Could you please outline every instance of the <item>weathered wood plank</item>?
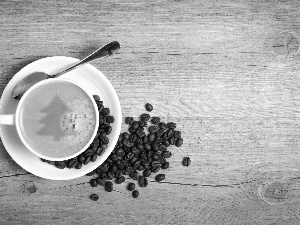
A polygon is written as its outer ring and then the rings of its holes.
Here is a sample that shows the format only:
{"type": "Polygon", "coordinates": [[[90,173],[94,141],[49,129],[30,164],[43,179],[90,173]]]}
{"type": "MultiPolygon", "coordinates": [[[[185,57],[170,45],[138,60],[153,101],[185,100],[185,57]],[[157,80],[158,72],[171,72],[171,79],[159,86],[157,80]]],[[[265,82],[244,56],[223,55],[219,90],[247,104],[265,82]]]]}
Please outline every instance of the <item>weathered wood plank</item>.
{"type": "MultiPolygon", "coordinates": [[[[299,113],[300,97],[299,80],[299,1],[264,0],[240,1],[214,1],[176,0],[167,2],[161,1],[58,1],[19,1],[9,0],[0,2],[0,52],[0,94],[15,73],[29,63],[47,56],[61,55],[82,58],[100,46],[111,40],[118,40],[122,47],[120,54],[92,64],[105,74],[114,86],[120,99],[124,120],[127,115],[137,117],[144,112],[144,103],[149,102],[155,106],[151,116],[159,116],[165,121],[175,121],[184,138],[184,145],[179,148],[171,148],[173,155],[163,183],[150,182],[148,188],[139,188],[140,197],[134,200],[126,189],[129,179],[122,185],[115,185],[115,192],[106,193],[102,187],[92,188],[88,183],[90,176],[68,181],[50,181],[30,175],[12,160],[1,143],[0,148],[0,178],[1,190],[0,224],[68,224],[72,223],[93,224],[250,224],[299,224],[299,113]],[[188,169],[180,165],[183,156],[189,156],[193,161],[188,169]],[[101,197],[98,202],[91,201],[88,196],[95,192],[101,197]]],[[[124,123],[121,130],[127,130],[124,123]]]]}

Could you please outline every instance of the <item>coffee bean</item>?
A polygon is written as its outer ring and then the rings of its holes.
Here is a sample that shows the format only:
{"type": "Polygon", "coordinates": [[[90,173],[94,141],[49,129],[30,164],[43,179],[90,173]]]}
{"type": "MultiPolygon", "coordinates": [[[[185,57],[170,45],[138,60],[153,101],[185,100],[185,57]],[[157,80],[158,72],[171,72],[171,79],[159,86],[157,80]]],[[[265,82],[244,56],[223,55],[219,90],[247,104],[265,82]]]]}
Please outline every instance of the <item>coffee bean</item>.
{"type": "Polygon", "coordinates": [[[147,111],[151,112],[153,110],[153,106],[149,103],[146,103],[145,107],[147,111]]]}
{"type": "Polygon", "coordinates": [[[156,139],[157,137],[160,138],[164,133],[165,132],[161,129],[160,129],[155,133],[156,135],[156,139]]]}
{"type": "Polygon", "coordinates": [[[168,125],[167,126],[171,129],[175,129],[176,127],[176,123],[170,122],[166,124],[168,125]]]}
{"type": "Polygon", "coordinates": [[[134,169],[136,169],[141,165],[141,161],[136,161],[133,166],[134,169]]]}
{"type": "Polygon", "coordinates": [[[91,161],[94,162],[97,160],[97,154],[95,152],[91,157],[91,161]]]}
{"type": "Polygon", "coordinates": [[[141,171],[145,169],[143,165],[139,165],[137,168],[137,170],[141,171]]]}
{"type": "Polygon", "coordinates": [[[164,153],[162,154],[164,158],[170,158],[172,156],[171,152],[167,151],[164,151],[166,152],[162,152],[164,153]]]}
{"type": "Polygon", "coordinates": [[[106,151],[100,147],[98,149],[97,147],[96,153],[99,157],[100,156],[106,151]]]}
{"type": "Polygon", "coordinates": [[[148,141],[148,137],[145,135],[143,138],[143,143],[147,143],[148,141]]]}
{"type": "Polygon", "coordinates": [[[92,179],[91,178],[90,183],[92,187],[96,187],[98,184],[96,180],[94,179],[92,179]]]}
{"type": "Polygon", "coordinates": [[[134,157],[131,158],[129,162],[129,163],[133,165],[138,159],[138,158],[134,156],[134,157]]]}
{"type": "Polygon", "coordinates": [[[134,180],[138,180],[139,178],[139,173],[135,171],[133,172],[132,172],[128,175],[134,180]]]}
{"type": "Polygon", "coordinates": [[[151,145],[149,143],[145,143],[144,145],[144,149],[147,151],[150,151],[151,149],[151,145]]]}
{"type": "Polygon", "coordinates": [[[158,160],[160,158],[158,154],[156,153],[152,155],[152,159],[154,160],[158,160]]]}
{"type": "Polygon", "coordinates": [[[181,132],[179,131],[174,131],[174,132],[173,136],[175,140],[181,137],[181,132]]]}
{"type": "Polygon", "coordinates": [[[125,154],[124,150],[121,148],[117,148],[116,153],[116,155],[123,157],[125,154]]]}
{"type": "Polygon", "coordinates": [[[173,136],[169,138],[169,141],[171,145],[174,145],[175,144],[175,140],[174,136],[173,136]]]}
{"type": "Polygon", "coordinates": [[[158,174],[155,178],[156,181],[159,182],[163,181],[165,178],[165,174],[158,174]]]}
{"type": "Polygon", "coordinates": [[[85,158],[84,165],[87,165],[91,160],[91,156],[89,156],[85,158]]]}
{"type": "Polygon", "coordinates": [[[148,136],[148,140],[149,142],[153,142],[155,139],[156,135],[151,133],[149,133],[148,136]]]}
{"type": "Polygon", "coordinates": [[[113,191],[113,183],[109,181],[107,181],[105,185],[105,187],[106,191],[111,192],[113,191]]]}
{"type": "Polygon", "coordinates": [[[156,166],[161,165],[161,162],[159,161],[154,161],[150,164],[153,166],[156,166]]]}
{"type": "Polygon", "coordinates": [[[143,132],[144,128],[140,126],[136,129],[135,133],[138,135],[142,132],[143,132]]]}
{"type": "Polygon", "coordinates": [[[118,167],[115,165],[111,165],[113,166],[110,166],[109,170],[111,173],[115,173],[117,171],[118,167]]]}
{"type": "Polygon", "coordinates": [[[109,125],[106,129],[106,135],[109,135],[112,131],[112,127],[110,126],[109,125]]]}
{"type": "Polygon", "coordinates": [[[190,165],[191,161],[189,157],[184,157],[183,160],[183,166],[187,166],[188,167],[190,165]]]}
{"type": "Polygon", "coordinates": [[[106,121],[109,123],[113,123],[115,120],[113,116],[107,116],[106,121]]]}
{"type": "Polygon", "coordinates": [[[125,177],[123,176],[120,177],[116,179],[116,183],[119,184],[123,183],[125,181],[125,177]]]}
{"type": "Polygon", "coordinates": [[[110,165],[111,164],[114,162],[109,158],[108,157],[105,161],[106,163],[110,165]]]}
{"type": "Polygon", "coordinates": [[[96,194],[92,194],[90,197],[93,201],[97,201],[99,198],[100,197],[96,194]]]}
{"type": "Polygon", "coordinates": [[[131,127],[127,130],[132,134],[133,134],[137,131],[132,127],[131,127]]]}
{"type": "Polygon", "coordinates": [[[115,174],[115,177],[118,178],[119,178],[123,175],[122,170],[123,169],[118,169],[115,174]]]}
{"type": "Polygon", "coordinates": [[[132,193],[132,195],[135,199],[136,198],[139,196],[139,192],[136,190],[135,189],[132,193]]]}
{"type": "Polygon", "coordinates": [[[151,174],[151,170],[149,169],[145,169],[143,172],[144,177],[149,177],[151,174]]]}
{"type": "Polygon", "coordinates": [[[176,148],[177,147],[180,147],[183,143],[183,139],[182,138],[178,138],[175,143],[176,148]]]}
{"type": "Polygon", "coordinates": [[[125,120],[125,122],[126,124],[131,125],[134,120],[133,117],[127,117],[125,120]]]}
{"type": "Polygon", "coordinates": [[[150,126],[148,129],[149,132],[153,134],[157,132],[159,129],[159,127],[155,126],[150,126]]]}
{"type": "Polygon", "coordinates": [[[164,131],[165,131],[169,128],[168,127],[165,123],[161,122],[160,124],[159,122],[159,127],[164,131]]]}
{"type": "Polygon", "coordinates": [[[122,135],[124,139],[124,140],[128,140],[129,138],[129,134],[127,132],[123,132],[122,135]]]}
{"type": "Polygon", "coordinates": [[[151,170],[153,173],[157,173],[161,168],[161,165],[156,165],[158,166],[152,166],[151,170]]]}
{"type": "Polygon", "coordinates": [[[166,163],[163,163],[161,168],[164,169],[170,168],[169,167],[169,162],[164,162],[166,163]]]}
{"type": "Polygon", "coordinates": [[[100,147],[104,150],[108,147],[108,145],[103,143],[103,145],[102,143],[100,147]]]}
{"type": "Polygon", "coordinates": [[[113,179],[114,177],[114,173],[113,173],[109,171],[106,172],[108,178],[113,179]]]}
{"type": "Polygon", "coordinates": [[[75,167],[77,169],[81,169],[82,165],[81,161],[80,163],[79,161],[75,167]]]}
{"type": "Polygon", "coordinates": [[[142,127],[147,127],[147,121],[139,121],[139,125],[142,127]]]}
{"type": "Polygon", "coordinates": [[[104,108],[102,111],[102,115],[105,117],[109,115],[110,113],[110,109],[108,108],[104,108]]]}
{"type": "Polygon", "coordinates": [[[94,154],[94,150],[90,148],[88,148],[88,149],[84,151],[84,156],[87,157],[88,157],[94,154]]]}
{"type": "Polygon", "coordinates": [[[129,183],[127,187],[127,188],[129,191],[133,191],[135,188],[135,184],[133,183],[129,183]]]}
{"type": "Polygon", "coordinates": [[[66,166],[65,162],[63,161],[56,161],[55,164],[56,167],[60,169],[64,169],[66,166]]]}
{"type": "Polygon", "coordinates": [[[73,168],[77,166],[78,162],[76,158],[72,158],[74,159],[70,159],[68,162],[68,166],[69,168],[73,168]]]}
{"type": "Polygon", "coordinates": [[[138,121],[134,121],[131,125],[131,126],[135,131],[139,126],[139,122],[138,121]]]}
{"type": "Polygon", "coordinates": [[[107,144],[109,143],[109,138],[106,136],[105,136],[101,138],[102,142],[102,143],[107,144]]]}
{"type": "Polygon", "coordinates": [[[154,141],[151,145],[151,150],[154,151],[158,151],[159,147],[157,143],[155,142],[154,141]]]}
{"type": "MultiPolygon", "coordinates": [[[[104,119],[100,117],[99,118],[99,126],[103,124],[104,124],[104,119]]],[[[101,109],[97,109],[99,110],[101,109]]],[[[103,106],[102,107],[103,109],[103,106]]],[[[100,112],[101,111],[99,111],[99,112],[100,112]]]]}
{"type": "Polygon", "coordinates": [[[166,146],[167,147],[169,147],[171,145],[169,141],[166,139],[165,138],[162,142],[162,144],[166,146]]]}
{"type": "Polygon", "coordinates": [[[152,155],[155,153],[153,151],[149,151],[147,154],[147,158],[150,159],[152,159],[152,155]]]}
{"type": "Polygon", "coordinates": [[[171,136],[174,134],[174,130],[173,129],[169,129],[167,132],[166,138],[164,139],[168,139],[172,137],[171,136]]]}
{"type": "Polygon", "coordinates": [[[86,176],[90,176],[94,175],[96,171],[94,170],[86,174],[86,176]]]}
{"type": "Polygon", "coordinates": [[[97,95],[93,95],[94,100],[96,101],[100,101],[100,97],[97,95]]]}
{"type": "MultiPolygon", "coordinates": [[[[139,149],[134,147],[132,148],[132,152],[136,155],[140,155],[143,150],[144,146],[142,145],[143,146],[141,151],[140,149],[139,151],[139,149]]],[[[142,143],[137,143],[140,144],[142,143]]]]}
{"type": "Polygon", "coordinates": [[[140,158],[142,159],[146,159],[147,157],[147,155],[145,151],[142,151],[140,154],[140,158]]]}
{"type": "Polygon", "coordinates": [[[146,187],[148,183],[147,178],[143,176],[139,176],[138,181],[139,186],[142,187],[146,187]]]}
{"type": "Polygon", "coordinates": [[[158,125],[160,122],[160,118],[158,117],[153,117],[151,120],[152,124],[158,125]]]}
{"type": "Polygon", "coordinates": [[[95,179],[97,183],[98,184],[102,186],[104,186],[106,183],[107,182],[99,177],[98,177],[95,179]]]}
{"type": "Polygon", "coordinates": [[[123,143],[126,147],[130,148],[131,146],[131,142],[130,141],[125,139],[124,141],[123,139],[123,143]]]}
{"type": "Polygon", "coordinates": [[[140,118],[141,118],[142,121],[148,121],[150,119],[150,115],[146,113],[145,113],[143,114],[142,114],[140,118]]]}
{"type": "Polygon", "coordinates": [[[142,143],[138,143],[136,146],[138,150],[144,150],[144,145],[142,143]]]}

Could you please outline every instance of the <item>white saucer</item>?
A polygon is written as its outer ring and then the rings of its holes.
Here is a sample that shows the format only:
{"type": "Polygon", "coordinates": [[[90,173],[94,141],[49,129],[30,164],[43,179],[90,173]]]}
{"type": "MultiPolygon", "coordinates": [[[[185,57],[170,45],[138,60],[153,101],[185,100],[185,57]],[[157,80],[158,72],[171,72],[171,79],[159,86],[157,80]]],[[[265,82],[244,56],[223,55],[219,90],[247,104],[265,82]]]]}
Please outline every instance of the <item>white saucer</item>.
{"type": "MultiPolygon", "coordinates": [[[[104,106],[109,108],[112,116],[116,119],[112,125],[112,131],[109,136],[109,142],[108,147],[103,155],[99,156],[95,162],[91,162],[86,165],[83,165],[81,169],[59,169],[52,165],[41,161],[41,159],[29,151],[22,143],[17,133],[15,126],[5,125],[0,125],[1,138],[4,146],[9,154],[16,163],[29,172],[40,177],[53,180],[64,180],[73,179],[85,175],[93,170],[103,163],[112,151],[118,139],[120,132],[122,119],[120,103],[117,95],[112,85],[106,77],[98,70],[90,64],[85,65],[66,74],[61,76],[79,83],[93,94],[99,95],[104,104],[104,106]]],[[[21,69],[10,81],[3,92],[0,103],[0,114],[11,114],[15,113],[17,105],[19,101],[12,98],[12,91],[16,84],[24,77],[33,72],[45,72],[49,74],[54,74],[64,69],[78,61],[78,59],[61,56],[54,56],[41,59],[34,62],[21,69]]]]}

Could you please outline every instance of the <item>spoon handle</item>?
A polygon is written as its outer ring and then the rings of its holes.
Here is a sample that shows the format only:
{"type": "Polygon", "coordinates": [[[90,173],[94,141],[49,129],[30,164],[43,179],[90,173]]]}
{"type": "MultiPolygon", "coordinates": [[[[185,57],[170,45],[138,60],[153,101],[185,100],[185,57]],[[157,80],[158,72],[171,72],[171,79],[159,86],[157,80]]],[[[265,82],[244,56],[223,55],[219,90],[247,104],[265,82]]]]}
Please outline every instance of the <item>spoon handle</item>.
{"type": "Polygon", "coordinates": [[[69,67],[61,72],[58,73],[50,76],[49,74],[49,77],[52,78],[58,77],[79,67],[85,65],[83,64],[89,63],[95,60],[99,59],[103,57],[110,56],[118,52],[120,48],[120,44],[116,41],[112,41],[114,42],[111,42],[98,49],[86,57],[75,64],[69,67]]]}

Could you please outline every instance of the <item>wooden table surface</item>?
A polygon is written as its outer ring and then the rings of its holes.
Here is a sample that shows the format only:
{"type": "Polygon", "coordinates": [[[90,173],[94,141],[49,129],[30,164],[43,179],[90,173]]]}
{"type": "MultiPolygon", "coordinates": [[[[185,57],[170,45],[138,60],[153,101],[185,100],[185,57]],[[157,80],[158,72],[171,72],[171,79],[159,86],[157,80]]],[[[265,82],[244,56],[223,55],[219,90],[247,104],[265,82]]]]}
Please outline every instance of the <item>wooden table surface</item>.
{"type": "Polygon", "coordinates": [[[109,193],[100,188],[92,188],[89,183],[90,177],[86,176],[67,181],[51,181],[30,174],[13,161],[1,143],[0,148],[0,224],[189,224],[240,225],[249,224],[275,225],[300,224],[300,150],[300,125],[299,121],[300,89],[300,56],[299,52],[300,24],[300,1],[266,0],[219,0],[124,1],[77,0],[51,1],[42,0],[34,1],[2,0],[0,4],[1,17],[0,32],[0,89],[1,93],[14,74],[31,62],[44,57],[60,55],[81,58],[107,42],[117,39],[122,47],[120,54],[92,64],[106,75],[114,87],[120,99],[123,117],[122,131],[126,130],[124,119],[128,116],[136,117],[145,112],[144,105],[148,101],[155,107],[150,116],[160,116],[165,122],[174,121],[182,134],[185,143],[179,148],[171,147],[172,155],[164,183],[155,183],[152,174],[147,188],[139,188],[140,196],[135,200],[126,189],[129,179],[121,185],[115,185],[115,190],[109,193]],[[181,160],[188,155],[192,161],[190,167],[182,167],[181,160]],[[88,198],[94,192],[101,197],[96,203],[88,198]]]}

